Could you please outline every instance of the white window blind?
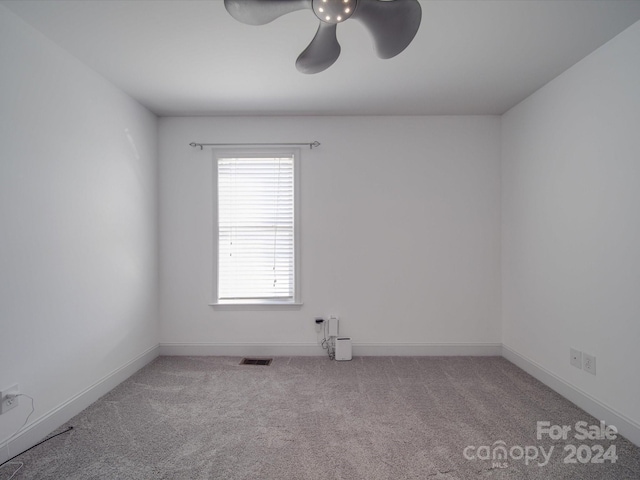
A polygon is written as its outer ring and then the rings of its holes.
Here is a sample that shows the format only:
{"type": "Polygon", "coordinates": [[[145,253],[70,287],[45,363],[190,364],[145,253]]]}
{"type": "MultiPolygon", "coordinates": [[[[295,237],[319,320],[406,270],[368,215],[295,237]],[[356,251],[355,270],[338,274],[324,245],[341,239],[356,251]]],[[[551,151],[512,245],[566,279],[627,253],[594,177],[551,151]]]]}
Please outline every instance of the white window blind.
{"type": "Polygon", "coordinates": [[[258,301],[295,302],[295,226],[294,155],[287,156],[227,158],[218,156],[218,301],[258,301]]]}

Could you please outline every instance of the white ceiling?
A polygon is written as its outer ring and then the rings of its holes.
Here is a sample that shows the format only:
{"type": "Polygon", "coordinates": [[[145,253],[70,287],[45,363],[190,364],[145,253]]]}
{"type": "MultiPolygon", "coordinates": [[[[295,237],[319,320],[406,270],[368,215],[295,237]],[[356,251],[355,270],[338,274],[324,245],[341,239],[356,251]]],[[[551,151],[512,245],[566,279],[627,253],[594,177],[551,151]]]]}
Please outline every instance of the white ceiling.
{"type": "Polygon", "coordinates": [[[421,0],[423,15],[421,27],[412,44],[401,55],[389,60],[377,59],[369,33],[357,21],[348,21],[338,26],[338,37],[343,54],[331,68],[316,75],[303,75],[295,69],[294,61],[314,36],[319,22],[310,10],[288,14],[265,26],[248,26],[235,21],[226,11],[222,0],[91,0],[0,0],[4,6],[159,115],[299,114],[336,115],[355,114],[501,114],[610,39],[640,19],[640,0],[421,0]]]}

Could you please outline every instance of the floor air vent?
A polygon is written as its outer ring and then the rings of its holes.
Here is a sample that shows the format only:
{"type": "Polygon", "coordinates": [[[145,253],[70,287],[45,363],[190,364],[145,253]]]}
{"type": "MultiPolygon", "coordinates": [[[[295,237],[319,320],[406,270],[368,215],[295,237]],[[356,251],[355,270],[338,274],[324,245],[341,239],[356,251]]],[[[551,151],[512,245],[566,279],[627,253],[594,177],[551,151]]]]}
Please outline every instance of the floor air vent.
{"type": "Polygon", "coordinates": [[[265,359],[247,358],[243,358],[240,364],[241,365],[251,365],[268,366],[272,363],[272,359],[265,359]]]}

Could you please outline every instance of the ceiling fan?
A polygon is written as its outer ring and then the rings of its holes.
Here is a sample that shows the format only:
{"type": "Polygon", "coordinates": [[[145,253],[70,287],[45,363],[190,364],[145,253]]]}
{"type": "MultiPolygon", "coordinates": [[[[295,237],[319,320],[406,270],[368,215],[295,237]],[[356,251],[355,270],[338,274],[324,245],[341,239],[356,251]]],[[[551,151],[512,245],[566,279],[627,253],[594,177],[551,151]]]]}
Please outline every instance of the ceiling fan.
{"type": "Polygon", "coordinates": [[[313,74],[323,71],[332,65],[340,55],[341,49],[336,37],[337,25],[349,19],[359,20],[370,32],[374,39],[377,55],[384,59],[392,58],[402,52],[411,42],[417,33],[421,20],[421,7],[417,0],[224,0],[226,10],[237,20],[248,25],[264,25],[288,13],[305,9],[312,10],[320,22],[316,35],[308,46],[300,55],[296,61],[296,68],[302,73],[313,74]]]}

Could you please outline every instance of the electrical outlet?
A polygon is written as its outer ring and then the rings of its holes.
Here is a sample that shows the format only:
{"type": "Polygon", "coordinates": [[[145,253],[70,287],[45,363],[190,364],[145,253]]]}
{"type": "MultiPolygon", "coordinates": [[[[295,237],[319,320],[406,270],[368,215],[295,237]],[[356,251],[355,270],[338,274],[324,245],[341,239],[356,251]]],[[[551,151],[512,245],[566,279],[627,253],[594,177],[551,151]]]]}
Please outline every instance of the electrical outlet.
{"type": "Polygon", "coordinates": [[[19,395],[19,390],[18,385],[14,385],[4,390],[0,390],[0,415],[1,415],[18,406],[19,404],[19,397],[6,398],[10,395],[19,395]]]}
{"type": "Polygon", "coordinates": [[[583,355],[583,369],[593,375],[596,375],[596,357],[585,353],[583,355]]]}
{"type": "Polygon", "coordinates": [[[579,351],[572,348],[570,348],[570,364],[579,369],[582,369],[582,352],[579,351]]]}

